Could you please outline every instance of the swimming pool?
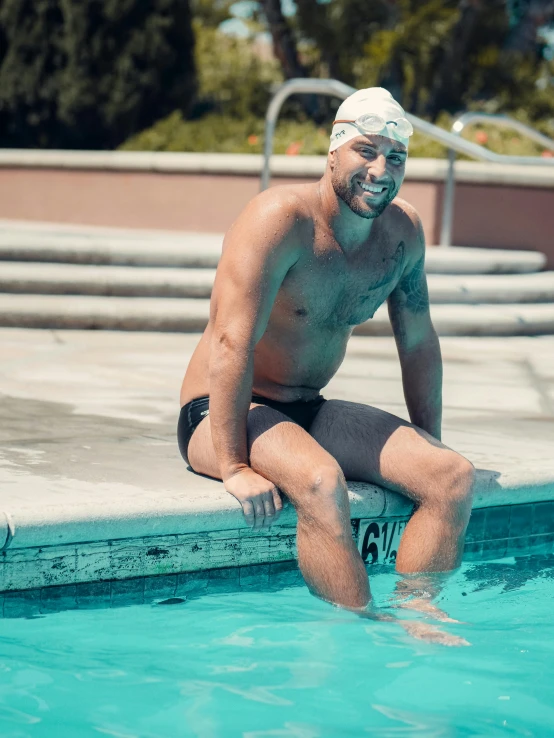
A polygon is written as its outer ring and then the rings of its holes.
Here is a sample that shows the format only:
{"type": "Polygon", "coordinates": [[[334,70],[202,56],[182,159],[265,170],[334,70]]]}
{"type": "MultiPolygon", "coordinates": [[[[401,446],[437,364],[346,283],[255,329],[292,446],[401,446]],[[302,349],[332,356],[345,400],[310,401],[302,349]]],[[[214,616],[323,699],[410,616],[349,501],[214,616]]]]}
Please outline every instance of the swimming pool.
{"type": "MultiPolygon", "coordinates": [[[[80,738],[106,736],[117,738],[234,738],[344,736],[554,736],[554,648],[552,606],[554,599],[554,558],[552,554],[464,564],[449,580],[436,603],[460,624],[440,624],[441,628],[470,642],[472,647],[450,648],[413,639],[396,622],[371,622],[312,598],[302,585],[271,592],[256,589],[169,600],[172,605],[149,604],[59,612],[37,617],[0,619],[0,735],[4,738],[80,738]]],[[[399,578],[390,567],[373,566],[369,571],[376,604],[402,618],[422,619],[422,615],[391,609],[391,595],[399,578]]]]}

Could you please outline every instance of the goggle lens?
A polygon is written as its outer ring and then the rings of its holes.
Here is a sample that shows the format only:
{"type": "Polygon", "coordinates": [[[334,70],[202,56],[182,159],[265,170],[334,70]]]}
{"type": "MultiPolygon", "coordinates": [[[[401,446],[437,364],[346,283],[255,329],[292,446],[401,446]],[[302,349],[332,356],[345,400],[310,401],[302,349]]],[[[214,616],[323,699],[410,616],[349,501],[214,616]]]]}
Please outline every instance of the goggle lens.
{"type": "Polygon", "coordinates": [[[394,125],[399,135],[403,137],[410,137],[413,133],[413,128],[411,124],[406,118],[402,118],[392,121],[385,121],[385,119],[378,115],[374,114],[367,114],[359,117],[355,122],[356,125],[366,133],[378,133],[384,129],[387,125],[394,125]]]}

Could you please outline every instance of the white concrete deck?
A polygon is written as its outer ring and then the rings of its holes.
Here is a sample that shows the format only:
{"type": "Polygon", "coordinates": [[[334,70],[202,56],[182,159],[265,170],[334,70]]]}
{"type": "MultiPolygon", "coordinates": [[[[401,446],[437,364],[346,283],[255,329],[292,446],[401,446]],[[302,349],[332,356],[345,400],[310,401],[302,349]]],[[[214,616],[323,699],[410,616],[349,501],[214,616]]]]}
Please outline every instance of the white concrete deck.
{"type": "MultiPolygon", "coordinates": [[[[180,380],[197,339],[196,335],[100,333],[0,329],[0,415],[0,548],[17,549],[244,528],[239,505],[217,482],[190,473],[179,456],[175,438],[180,380]]],[[[480,469],[475,507],[552,499],[554,494],[554,368],[554,338],[444,339],[445,383],[444,442],[467,456],[480,469]]],[[[370,403],[407,418],[394,345],[392,339],[353,337],[344,365],[324,391],[325,396],[370,403]]],[[[352,484],[352,517],[374,517],[404,514],[411,508],[401,497],[368,485],[352,484]]],[[[294,525],[294,512],[289,508],[280,521],[287,530],[294,525]]]]}

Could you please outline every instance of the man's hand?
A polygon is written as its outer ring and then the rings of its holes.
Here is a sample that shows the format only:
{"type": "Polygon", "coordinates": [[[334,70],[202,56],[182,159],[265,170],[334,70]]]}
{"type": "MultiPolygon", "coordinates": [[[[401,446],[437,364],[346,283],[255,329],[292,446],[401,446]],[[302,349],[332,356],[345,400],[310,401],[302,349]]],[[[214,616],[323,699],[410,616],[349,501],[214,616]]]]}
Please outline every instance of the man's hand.
{"type": "Polygon", "coordinates": [[[246,523],[255,530],[269,527],[278,520],[283,504],[279,491],[273,483],[256,473],[250,468],[246,468],[223,481],[225,489],[241,503],[246,523]]]}

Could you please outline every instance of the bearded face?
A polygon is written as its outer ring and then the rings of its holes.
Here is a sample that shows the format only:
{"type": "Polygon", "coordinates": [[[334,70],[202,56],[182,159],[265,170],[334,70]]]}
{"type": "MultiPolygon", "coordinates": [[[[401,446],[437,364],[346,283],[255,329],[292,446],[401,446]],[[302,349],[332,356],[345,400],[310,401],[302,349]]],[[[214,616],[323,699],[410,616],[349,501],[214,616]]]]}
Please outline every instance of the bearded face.
{"type": "Polygon", "coordinates": [[[379,216],[397,195],[404,178],[407,153],[406,148],[400,143],[382,136],[360,136],[339,147],[331,155],[331,180],[335,193],[355,214],[367,219],[372,219],[379,216]]]}

